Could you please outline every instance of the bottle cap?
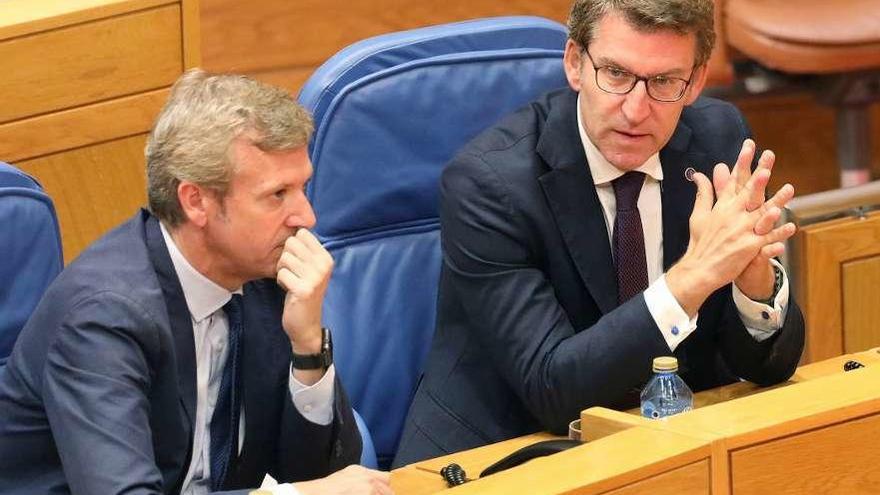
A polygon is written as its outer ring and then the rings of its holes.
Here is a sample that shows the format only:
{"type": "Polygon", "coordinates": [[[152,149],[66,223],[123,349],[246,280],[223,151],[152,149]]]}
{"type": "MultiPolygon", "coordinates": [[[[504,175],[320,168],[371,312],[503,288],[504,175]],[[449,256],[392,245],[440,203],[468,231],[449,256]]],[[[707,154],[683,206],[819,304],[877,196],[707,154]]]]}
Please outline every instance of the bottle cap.
{"type": "Polygon", "coordinates": [[[671,356],[655,357],[653,363],[653,372],[676,372],[678,369],[678,363],[677,358],[671,356]]]}

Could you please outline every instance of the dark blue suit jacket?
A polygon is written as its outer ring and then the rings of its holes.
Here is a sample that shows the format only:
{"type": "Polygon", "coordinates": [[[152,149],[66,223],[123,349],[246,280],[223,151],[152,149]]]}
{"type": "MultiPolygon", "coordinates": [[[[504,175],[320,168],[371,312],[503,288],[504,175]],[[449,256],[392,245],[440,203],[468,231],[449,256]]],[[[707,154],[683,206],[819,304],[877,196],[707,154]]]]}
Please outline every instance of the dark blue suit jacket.
{"type": "MultiPolygon", "coordinates": [[[[0,493],[156,494],[179,492],[190,462],[196,399],[195,353],[190,314],[156,219],[144,210],[91,246],[54,281],[23,330],[0,381],[0,493]]],[[[243,378],[246,438],[224,489],[257,488],[267,472],[282,482],[320,477],[360,459],[360,440],[345,393],[336,382],[334,420],[329,426],[314,425],[299,414],[289,397],[288,382],[291,348],[280,323],[284,294],[271,279],[244,285],[243,378]]]]}
{"type": "MultiPolygon", "coordinates": [[[[593,406],[624,408],[637,404],[638,391],[650,377],[652,358],[671,353],[640,295],[618,307],[616,280],[606,226],[578,131],[575,92],[567,89],[548,94],[515,113],[468,144],[444,170],[441,186],[441,234],[444,257],[440,283],[436,334],[404,430],[395,466],[543,430],[563,434],[582,409],[593,406]]],[[[676,349],[683,378],[697,391],[732,382],[737,376],[763,385],[784,381],[795,371],[804,343],[802,314],[792,300],[783,329],[765,342],[754,341],[741,322],[728,286],[714,293],[699,310],[698,329],[676,349]]],[[[685,180],[683,171],[690,166],[710,176],[716,162],[734,163],[748,130],[739,112],[728,103],[702,98],[685,109],[672,139],[659,153],[664,173],[662,200],[664,267],[669,268],[685,251],[689,237],[688,222],[695,196],[695,185],[685,180]]]]}

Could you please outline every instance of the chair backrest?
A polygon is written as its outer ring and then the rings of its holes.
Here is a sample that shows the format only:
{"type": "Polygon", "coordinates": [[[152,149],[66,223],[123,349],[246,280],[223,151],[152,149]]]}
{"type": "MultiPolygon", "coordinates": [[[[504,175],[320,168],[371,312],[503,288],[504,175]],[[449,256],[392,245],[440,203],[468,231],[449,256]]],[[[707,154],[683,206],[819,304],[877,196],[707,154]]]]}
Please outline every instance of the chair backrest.
{"type": "Polygon", "coordinates": [[[62,249],[58,224],[53,203],[34,179],[8,164],[0,162],[0,367],[4,366],[19,333],[47,287],[63,267],[62,249]]]}
{"type": "Polygon", "coordinates": [[[501,17],[430,27],[375,37],[348,47],[324,63],[304,86],[298,99],[315,116],[316,130],[309,149],[315,172],[307,191],[318,216],[317,233],[335,258],[336,266],[325,301],[324,318],[333,331],[336,367],[356,409],[362,414],[373,435],[380,466],[387,466],[396,451],[402,426],[433,334],[441,254],[439,242],[438,181],[443,166],[463,144],[504,116],[542,93],[567,85],[561,61],[567,34],[563,25],[538,17],[501,17]]]}

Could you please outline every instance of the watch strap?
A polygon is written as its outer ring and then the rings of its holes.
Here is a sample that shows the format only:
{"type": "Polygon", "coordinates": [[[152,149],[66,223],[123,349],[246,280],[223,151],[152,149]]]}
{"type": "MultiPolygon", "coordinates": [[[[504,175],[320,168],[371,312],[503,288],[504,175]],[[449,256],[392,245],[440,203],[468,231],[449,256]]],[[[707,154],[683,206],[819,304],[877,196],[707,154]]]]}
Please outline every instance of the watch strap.
{"type": "Polygon", "coordinates": [[[292,365],[294,369],[304,370],[327,369],[333,363],[332,346],[332,342],[329,329],[322,327],[322,337],[321,352],[314,354],[302,354],[292,353],[292,365]]]}
{"type": "Polygon", "coordinates": [[[784,275],[782,270],[777,266],[773,264],[774,276],[774,284],[773,291],[771,295],[767,300],[761,300],[755,301],[772,307],[776,304],[775,303],[776,298],[782,288],[784,275]]]}

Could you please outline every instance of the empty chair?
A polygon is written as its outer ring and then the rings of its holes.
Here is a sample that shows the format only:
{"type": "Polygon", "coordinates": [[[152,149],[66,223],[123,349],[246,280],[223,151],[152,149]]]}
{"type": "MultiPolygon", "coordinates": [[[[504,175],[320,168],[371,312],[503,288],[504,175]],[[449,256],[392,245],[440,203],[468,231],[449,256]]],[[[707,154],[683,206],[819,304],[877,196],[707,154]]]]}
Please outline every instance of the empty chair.
{"type": "Polygon", "coordinates": [[[63,267],[63,257],[58,224],[53,203],[34,179],[8,164],[0,162],[0,367],[4,366],[19,333],[47,287],[63,267]]]}
{"type": "Polygon", "coordinates": [[[723,23],[721,31],[724,37],[719,42],[723,50],[725,44],[761,66],[795,78],[808,77],[821,102],[834,106],[837,112],[837,151],[842,186],[846,187],[865,183],[870,180],[871,148],[869,107],[880,100],[880,0],[803,0],[794,2],[785,0],[716,0],[716,8],[722,11],[723,23]]]}
{"type": "Polygon", "coordinates": [[[356,409],[362,414],[373,436],[380,467],[387,467],[394,456],[403,424],[434,331],[437,288],[441,259],[438,211],[438,179],[444,164],[473,136],[542,93],[566,85],[561,59],[567,34],[563,25],[537,17],[502,17],[418,29],[376,37],[348,47],[327,61],[308,81],[298,98],[314,115],[317,129],[309,149],[315,172],[307,190],[318,217],[316,231],[337,262],[325,301],[324,317],[333,332],[336,367],[356,409]]]}

